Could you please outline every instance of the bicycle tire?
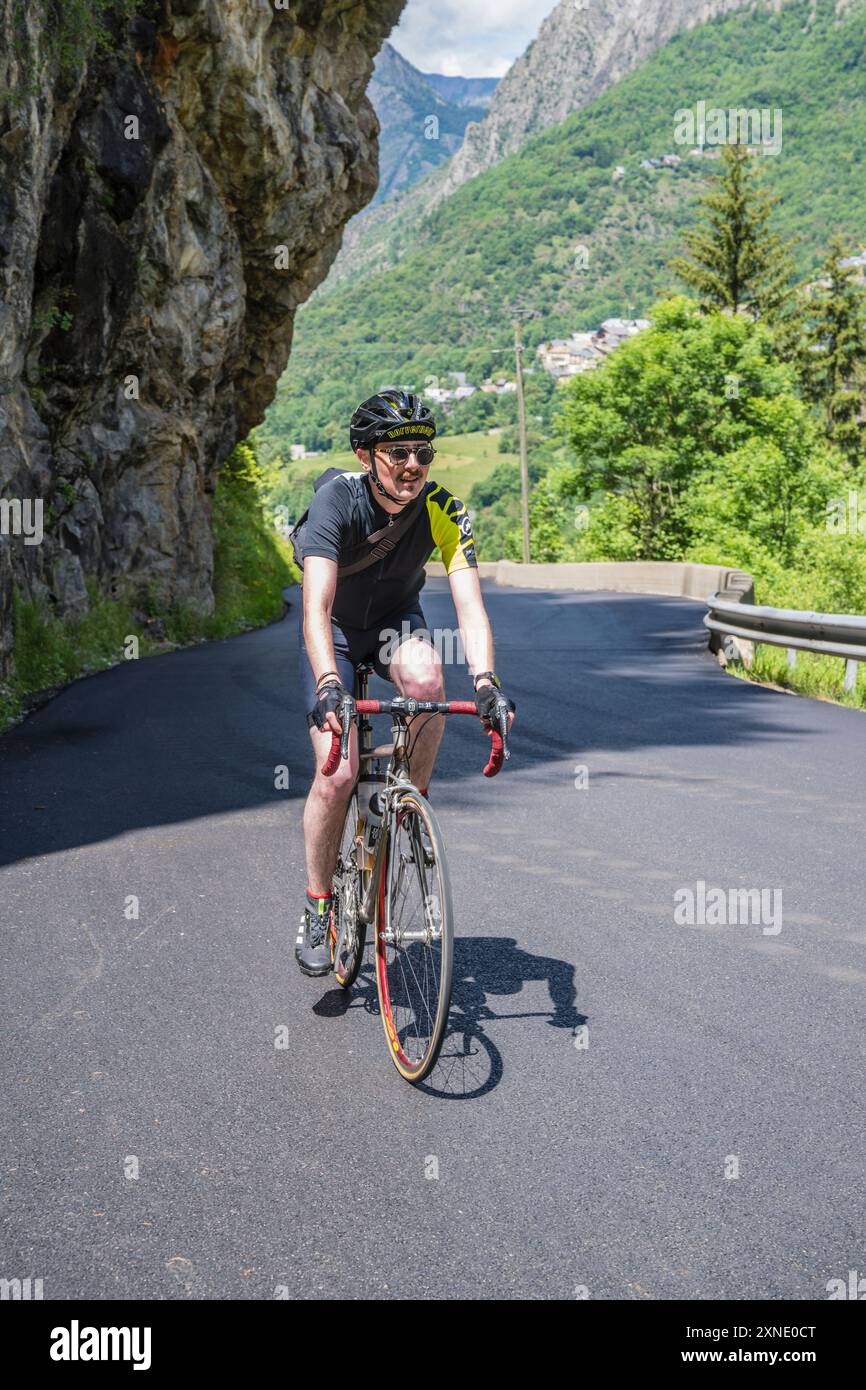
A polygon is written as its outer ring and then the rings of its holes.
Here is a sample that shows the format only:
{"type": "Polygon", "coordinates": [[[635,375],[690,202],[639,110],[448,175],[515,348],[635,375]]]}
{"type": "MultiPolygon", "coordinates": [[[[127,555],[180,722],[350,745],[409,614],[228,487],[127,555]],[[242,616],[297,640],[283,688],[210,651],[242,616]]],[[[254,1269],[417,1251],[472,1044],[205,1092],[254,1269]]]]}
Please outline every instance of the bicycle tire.
{"type": "Polygon", "coordinates": [[[388,827],[389,840],[382,858],[377,906],[375,936],[376,975],[381,1017],[392,1062],[404,1079],[414,1085],[425,1078],[435,1066],[447,1030],[453,978],[454,939],[452,894],[442,834],[428,801],[414,789],[398,797],[388,827]],[[433,934],[426,944],[413,940],[406,949],[395,943],[395,936],[404,930],[398,917],[396,855],[403,855],[400,838],[411,817],[424,824],[433,854],[433,864],[417,865],[418,848],[412,847],[412,865],[423,899],[425,929],[433,934]],[[421,967],[424,980],[436,978],[436,1001],[435,1014],[423,1000],[420,1007],[413,995],[423,993],[415,962],[421,967]],[[435,866],[438,932],[432,931],[434,894],[425,892],[426,873],[435,866]]]}
{"type": "Polygon", "coordinates": [[[354,792],[348,804],[340,841],[337,866],[332,885],[334,907],[330,930],[330,947],[334,977],[340,988],[349,989],[356,979],[363,957],[366,940],[366,925],[361,919],[358,908],[364,889],[365,872],[358,866],[357,857],[360,828],[357,796],[354,792]],[[339,960],[337,954],[344,926],[353,934],[346,953],[341,950],[339,960]],[[346,909],[353,915],[354,921],[343,923],[342,914],[346,909]],[[343,862],[346,854],[352,855],[350,862],[343,862]]]}

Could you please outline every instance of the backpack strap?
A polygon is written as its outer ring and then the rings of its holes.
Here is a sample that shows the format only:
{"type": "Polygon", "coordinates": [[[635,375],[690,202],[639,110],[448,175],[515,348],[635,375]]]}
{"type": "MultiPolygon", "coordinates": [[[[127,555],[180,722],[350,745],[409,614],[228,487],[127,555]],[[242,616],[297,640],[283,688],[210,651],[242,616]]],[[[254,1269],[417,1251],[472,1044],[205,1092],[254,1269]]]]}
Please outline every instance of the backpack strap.
{"type": "Polygon", "coordinates": [[[338,579],[360,572],[391,553],[405,533],[417,518],[425,502],[425,494],[423,491],[413,504],[404,510],[398,518],[366,538],[365,544],[372,548],[354,563],[338,567],[338,579]]]}
{"type": "MultiPolygon", "coordinates": [[[[399,517],[370,535],[355,550],[355,554],[361,551],[361,556],[348,564],[338,567],[338,579],[361,572],[391,552],[419,515],[425,504],[426,487],[413,504],[406,508],[399,517]]],[[[309,513],[309,507],[297,522],[290,533],[290,539],[296,564],[303,571],[303,536],[309,513]]],[[[313,486],[315,491],[335,477],[342,477],[351,486],[350,479],[357,475],[330,468],[318,478],[313,486]]]]}

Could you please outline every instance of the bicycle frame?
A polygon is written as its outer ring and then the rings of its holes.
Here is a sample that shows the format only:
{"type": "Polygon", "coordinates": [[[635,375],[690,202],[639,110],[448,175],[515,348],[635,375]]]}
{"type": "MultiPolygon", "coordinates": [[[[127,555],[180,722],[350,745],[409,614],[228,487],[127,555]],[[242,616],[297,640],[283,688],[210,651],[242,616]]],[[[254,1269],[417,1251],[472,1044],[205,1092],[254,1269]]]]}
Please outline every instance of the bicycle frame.
{"type": "MultiPolygon", "coordinates": [[[[416,715],[478,715],[476,702],[420,700],[403,694],[387,701],[367,699],[367,679],[371,667],[364,662],[357,670],[359,695],[356,701],[346,693],[340,700],[337,713],[342,732],[332,734],[331,748],[320,770],[329,777],[349,755],[353,720],[357,722],[359,769],[347,810],[338,864],[347,860],[352,907],[331,939],[331,956],[339,983],[345,988],[353,984],[361,963],[366,929],[371,926],[375,940],[376,979],[382,1020],[392,1060],[404,1079],[416,1084],[434,1067],[445,1036],[453,975],[453,906],[442,836],[434,813],[410,777],[410,736],[416,715]],[[391,714],[393,746],[375,748],[369,715],[391,714]],[[417,886],[421,892],[421,908],[404,911],[408,894],[417,886]],[[418,952],[424,962],[419,981],[412,962],[418,952]],[[366,803],[367,788],[374,788],[370,802],[366,803]]],[[[495,701],[486,724],[492,745],[483,775],[495,777],[507,757],[508,703],[502,696],[495,701]]],[[[344,892],[344,880],[334,875],[335,892],[344,892]]]]}
{"type": "MultiPolygon", "coordinates": [[[[381,925],[376,922],[376,908],[386,852],[392,836],[396,814],[394,803],[398,795],[408,791],[418,792],[409,776],[408,747],[409,728],[402,716],[396,716],[392,722],[393,749],[385,770],[385,785],[380,795],[383,801],[381,827],[377,835],[372,864],[364,872],[369,875],[359,907],[359,915],[366,926],[381,925]]],[[[359,762],[359,783],[365,771],[381,772],[382,755],[377,756],[374,749],[372,725],[368,716],[358,715],[359,762]]],[[[367,699],[367,676],[363,672],[359,677],[359,699],[367,699]]],[[[365,810],[359,805],[360,836],[362,843],[367,824],[365,810]]]]}
{"type": "MultiPolygon", "coordinates": [[[[476,714],[475,704],[468,702],[434,702],[400,699],[401,708],[394,709],[397,700],[387,702],[369,701],[367,697],[367,681],[371,668],[365,664],[358,668],[358,706],[365,703],[374,707],[370,712],[392,713],[393,746],[389,752],[384,781],[381,828],[377,834],[372,863],[361,868],[363,890],[357,913],[363,925],[381,929],[376,906],[386,865],[386,855],[397,825],[396,799],[407,792],[421,795],[410,779],[408,748],[410,728],[408,720],[419,714],[476,714]]],[[[358,708],[359,774],[352,795],[356,795],[363,773],[372,769],[381,777],[380,759],[385,756],[384,751],[377,752],[373,745],[372,730],[367,711],[358,708]]],[[[496,775],[508,754],[507,741],[507,718],[503,700],[500,728],[490,730],[492,749],[483,774],[488,777],[496,775]]],[[[340,757],[348,757],[350,716],[346,710],[343,715],[343,735],[333,734],[331,751],[322,769],[326,777],[334,772],[340,757]]],[[[401,932],[399,943],[425,940],[428,944],[436,933],[429,914],[424,932],[401,932]]],[[[367,837],[367,809],[359,804],[356,842],[359,849],[363,847],[367,837]]],[[[423,847],[418,834],[416,863],[422,870],[421,887],[427,897],[423,871],[423,847]]]]}

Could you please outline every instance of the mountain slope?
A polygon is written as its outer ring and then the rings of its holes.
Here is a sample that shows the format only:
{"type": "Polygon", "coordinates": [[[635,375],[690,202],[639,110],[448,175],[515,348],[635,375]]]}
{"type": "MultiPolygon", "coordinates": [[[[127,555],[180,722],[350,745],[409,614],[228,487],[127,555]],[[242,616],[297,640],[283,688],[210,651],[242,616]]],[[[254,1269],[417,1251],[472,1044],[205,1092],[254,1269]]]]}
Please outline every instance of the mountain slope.
{"type": "Polygon", "coordinates": [[[437,75],[424,75],[386,42],[378,56],[368,93],[380,123],[380,180],[374,204],[382,203],[400,189],[408,187],[450,157],[461,145],[467,124],[484,118],[484,101],[474,104],[470,95],[479,86],[482,93],[496,87],[496,79],[441,78],[437,75]]]}
{"type": "MultiPolygon", "coordinates": [[[[483,121],[467,125],[463,142],[455,157],[418,183],[401,198],[367,212],[348,225],[342,249],[322,293],[367,266],[393,264],[414,239],[420,220],[458,187],[523,146],[532,135],[557,124],[584,106],[641,64],[678,32],[752,4],[756,0],[562,0],[543,23],[536,39],[500,81],[483,121]]],[[[762,5],[776,0],[758,0],[762,5]]]]}
{"type": "Polygon", "coordinates": [[[519,298],[539,313],[526,329],[528,343],[594,326],[610,314],[645,314],[656,296],[674,285],[667,266],[716,162],[685,157],[679,167],[642,169],[641,159],[678,150],[674,142],[675,111],[713,95],[720,106],[763,105],[784,110],[783,152],[765,161],[767,184],[784,198],[776,222],[782,233],[800,235],[799,268],[804,275],[814,267],[831,231],[839,229],[855,244],[866,237],[866,11],[861,3],[839,24],[832,0],[798,0],[779,13],[744,11],[680,36],[595,103],[462,187],[425,220],[412,252],[389,271],[371,274],[308,305],[299,315],[292,361],[263,430],[266,442],[302,437],[310,429],[321,446],[332,424],[337,436],[357,400],[389,379],[421,388],[447,370],[467,370],[473,383],[503,367],[495,352],[511,342],[508,305],[519,298]]]}
{"type": "Polygon", "coordinates": [[[458,107],[489,108],[494,93],[501,79],[494,77],[476,77],[454,76],[431,73],[421,74],[443,98],[458,107]]]}
{"type": "Polygon", "coordinates": [[[534,134],[558,124],[635,69],[677,33],[742,7],[752,0],[581,0],[563,0],[543,22],[538,36],[502,79],[484,121],[467,132],[465,143],[448,170],[442,186],[442,196],[520,148],[534,134]]]}

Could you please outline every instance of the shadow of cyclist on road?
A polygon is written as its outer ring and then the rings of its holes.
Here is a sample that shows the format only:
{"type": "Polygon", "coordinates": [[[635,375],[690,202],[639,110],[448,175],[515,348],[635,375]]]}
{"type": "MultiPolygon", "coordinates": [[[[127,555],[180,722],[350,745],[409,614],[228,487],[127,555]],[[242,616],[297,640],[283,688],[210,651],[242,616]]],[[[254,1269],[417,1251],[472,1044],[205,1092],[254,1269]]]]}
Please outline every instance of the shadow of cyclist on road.
{"type": "MultiPolygon", "coordinates": [[[[503,1056],[481,1025],[484,1021],[536,1018],[554,1028],[574,1031],[588,1020],[575,1006],[574,966],[560,959],[535,955],[519,947],[514,937],[458,937],[455,941],[454,977],[448,1030],[436,1068],[418,1089],[442,1098],[472,1099],[489,1092],[500,1082],[504,1067],[503,1056]],[[489,1000],[520,995],[525,984],[537,981],[546,982],[552,1010],[493,1009],[489,1000]]],[[[331,990],[314,1007],[319,1016],[339,1017],[353,1005],[379,1014],[374,970],[369,944],[365,961],[351,995],[331,990]]]]}
{"type": "Polygon", "coordinates": [[[588,1020],[575,1006],[574,966],[562,960],[533,954],[519,947],[515,938],[502,937],[456,938],[454,976],[449,1026],[436,1069],[419,1089],[442,1098],[474,1099],[498,1086],[504,1067],[503,1055],[482,1026],[484,1021],[535,1018],[546,1020],[547,1026],[574,1031],[588,1020]],[[525,984],[536,981],[546,982],[553,1011],[491,1007],[491,999],[519,996],[525,984]]]}

